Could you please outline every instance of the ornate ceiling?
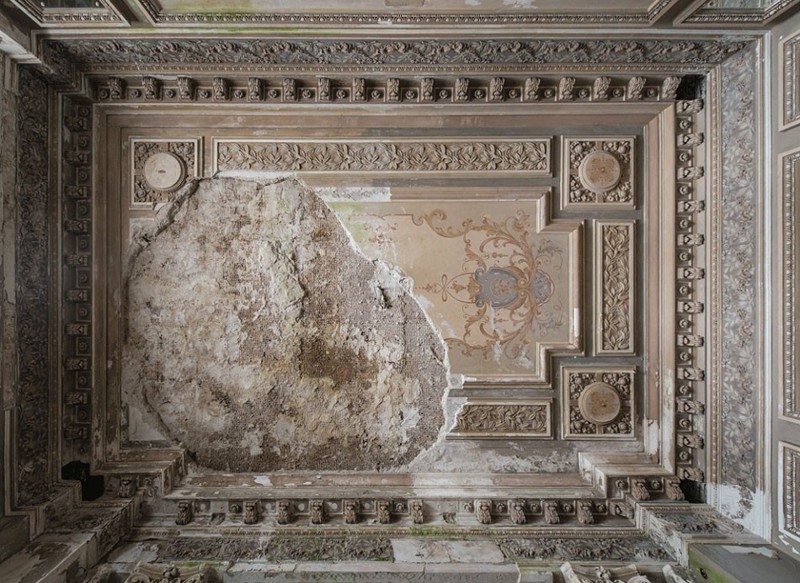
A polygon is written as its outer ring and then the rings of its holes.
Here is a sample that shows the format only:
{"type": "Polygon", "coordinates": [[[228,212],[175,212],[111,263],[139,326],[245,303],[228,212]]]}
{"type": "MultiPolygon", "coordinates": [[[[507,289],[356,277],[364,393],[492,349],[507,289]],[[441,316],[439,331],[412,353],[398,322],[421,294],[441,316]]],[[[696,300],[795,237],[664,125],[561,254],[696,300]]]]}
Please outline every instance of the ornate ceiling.
{"type": "Polygon", "coordinates": [[[349,0],[332,3],[321,0],[259,2],[257,6],[248,1],[209,0],[187,3],[174,0],[21,0],[10,1],[39,26],[56,28],[73,27],[215,27],[228,25],[277,27],[318,26],[329,27],[354,26],[376,31],[419,25],[467,26],[524,25],[549,26],[598,26],[675,27],[763,26],[784,14],[797,4],[797,0],[597,0],[565,3],[558,0],[349,0]]]}

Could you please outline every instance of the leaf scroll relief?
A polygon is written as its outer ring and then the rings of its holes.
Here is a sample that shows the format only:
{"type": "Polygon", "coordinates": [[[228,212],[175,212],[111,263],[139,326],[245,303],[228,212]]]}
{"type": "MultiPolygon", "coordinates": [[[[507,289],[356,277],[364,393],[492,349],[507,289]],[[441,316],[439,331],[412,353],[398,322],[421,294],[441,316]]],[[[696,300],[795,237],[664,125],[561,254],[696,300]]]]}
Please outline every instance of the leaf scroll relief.
{"type": "Polygon", "coordinates": [[[544,175],[550,175],[549,139],[522,141],[448,142],[402,142],[352,141],[344,142],[278,141],[248,142],[217,141],[217,166],[218,171],[241,170],[264,171],[354,171],[362,172],[451,171],[518,171],[544,175]]]}
{"type": "Polygon", "coordinates": [[[598,267],[600,281],[598,286],[601,296],[599,310],[601,321],[598,331],[598,353],[633,353],[632,309],[633,305],[632,240],[634,225],[631,223],[609,224],[601,223],[598,230],[598,246],[601,255],[598,267]]]}
{"type": "Polygon", "coordinates": [[[548,399],[536,402],[515,403],[503,402],[465,403],[457,414],[455,423],[448,437],[506,437],[551,438],[551,432],[550,413],[551,403],[548,399]]]}

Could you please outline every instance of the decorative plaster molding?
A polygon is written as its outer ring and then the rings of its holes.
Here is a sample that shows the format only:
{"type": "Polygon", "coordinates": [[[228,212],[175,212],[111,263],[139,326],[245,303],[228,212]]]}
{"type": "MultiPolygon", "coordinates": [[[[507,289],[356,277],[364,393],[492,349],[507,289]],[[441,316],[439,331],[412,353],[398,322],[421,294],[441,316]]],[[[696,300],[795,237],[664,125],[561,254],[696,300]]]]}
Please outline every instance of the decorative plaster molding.
{"type": "Polygon", "coordinates": [[[620,562],[671,561],[675,559],[665,550],[648,538],[625,538],[596,536],[582,539],[512,538],[502,539],[499,543],[506,557],[513,560],[526,559],[541,561],[560,560],[583,561],[611,561],[620,562]]]}
{"type": "Polygon", "coordinates": [[[65,358],[62,379],[65,396],[62,406],[62,423],[64,430],[62,441],[64,459],[89,461],[91,453],[92,395],[93,317],[91,291],[93,256],[91,227],[93,199],[92,194],[92,111],[90,102],[77,97],[63,97],[62,141],[66,143],[61,164],[61,178],[63,187],[62,210],[65,222],[62,238],[65,255],[62,267],[63,288],[66,292],[62,346],[65,358]]]}
{"type": "Polygon", "coordinates": [[[631,367],[562,367],[562,374],[562,435],[564,439],[631,439],[635,437],[634,378],[635,369],[631,367]]]}
{"type": "Polygon", "coordinates": [[[678,334],[676,340],[676,461],[678,465],[677,476],[681,478],[702,481],[704,477],[703,458],[694,451],[703,447],[705,441],[696,434],[702,426],[702,422],[694,418],[705,413],[705,406],[695,399],[705,396],[705,370],[698,365],[703,362],[705,341],[702,319],[698,314],[704,311],[705,294],[703,285],[705,277],[705,264],[703,253],[705,243],[704,222],[699,216],[704,210],[704,167],[697,164],[704,141],[702,121],[703,100],[677,101],[676,106],[677,208],[676,213],[676,256],[677,302],[676,325],[678,334]]]}
{"type": "MultiPolygon", "coordinates": [[[[13,388],[15,400],[14,423],[5,427],[16,434],[8,445],[16,450],[13,458],[15,503],[19,506],[29,506],[43,502],[52,484],[49,450],[51,424],[56,424],[50,413],[54,395],[49,388],[55,384],[50,375],[51,353],[48,340],[52,324],[50,315],[51,279],[48,268],[50,243],[48,223],[49,160],[48,91],[45,79],[28,68],[19,70],[16,130],[17,139],[16,222],[15,256],[16,260],[16,324],[13,328],[18,349],[16,365],[11,365],[18,374],[18,381],[13,388]]],[[[6,246],[15,244],[6,239],[6,246]]]]}
{"type": "Polygon", "coordinates": [[[199,176],[201,148],[201,140],[135,139],[130,140],[131,162],[131,207],[150,206],[155,203],[168,202],[173,194],[191,179],[199,176]]]}
{"type": "Polygon", "coordinates": [[[635,278],[634,267],[635,225],[633,221],[616,222],[598,221],[595,228],[595,243],[596,257],[595,271],[597,295],[593,312],[595,319],[595,345],[597,354],[634,354],[634,297],[635,293],[634,286],[635,278]]]}
{"type": "Polygon", "coordinates": [[[448,438],[510,439],[553,438],[552,417],[552,399],[503,399],[499,400],[485,399],[474,399],[463,405],[457,414],[455,424],[447,435],[448,438]]]}
{"type": "Polygon", "coordinates": [[[141,74],[141,70],[158,71],[262,71],[269,70],[303,72],[401,71],[435,73],[449,71],[578,70],[595,69],[638,72],[693,72],[721,62],[747,46],[748,40],[627,39],[623,41],[607,40],[529,40],[525,39],[481,40],[306,40],[213,38],[209,39],[183,38],[160,39],[148,38],[120,39],[50,39],[44,41],[43,54],[48,61],[77,63],[84,71],[129,72],[141,74]]]}
{"type": "Polygon", "coordinates": [[[11,0],[11,2],[30,17],[39,25],[43,27],[75,27],[128,26],[128,22],[122,16],[113,3],[108,0],[93,0],[94,6],[84,7],[47,7],[44,2],[33,0],[11,0]]]}
{"type": "Polygon", "coordinates": [[[156,100],[171,103],[191,101],[206,102],[311,104],[383,103],[422,104],[474,103],[510,104],[531,102],[574,101],[580,102],[597,101],[674,101],[681,78],[677,76],[632,77],[625,84],[625,74],[612,86],[610,77],[602,77],[590,85],[583,79],[576,85],[576,79],[551,76],[533,77],[451,77],[443,76],[418,78],[408,77],[361,76],[345,77],[256,77],[233,72],[224,77],[181,76],[162,80],[152,76],[104,77],[95,78],[97,98],[101,101],[117,101],[144,102],[156,100]],[[635,93],[629,90],[634,79],[638,84],[635,93]],[[602,92],[597,81],[602,81],[602,92]]]}
{"type": "Polygon", "coordinates": [[[480,142],[447,140],[420,142],[401,140],[374,140],[322,141],[277,139],[273,140],[248,140],[216,139],[214,143],[215,171],[246,170],[256,171],[369,172],[522,172],[546,176],[550,176],[550,139],[518,140],[489,140],[480,142]]]}
{"type": "Polygon", "coordinates": [[[582,208],[600,210],[618,207],[634,208],[635,204],[634,157],[634,139],[616,137],[602,138],[593,137],[589,138],[563,138],[561,189],[564,208],[582,208]]]}
{"type": "Polygon", "coordinates": [[[696,1],[677,17],[675,23],[681,25],[707,26],[711,25],[720,26],[743,26],[764,25],[797,4],[799,0],[773,0],[764,6],[759,1],[748,7],[742,2],[729,6],[719,0],[694,0],[696,1]]]}
{"type": "Polygon", "coordinates": [[[394,25],[500,25],[521,24],[554,25],[586,25],[603,24],[629,26],[653,24],[678,0],[660,0],[643,9],[636,11],[580,12],[564,13],[536,11],[527,13],[519,10],[507,13],[398,13],[393,11],[355,14],[340,12],[315,13],[257,12],[193,12],[165,10],[158,0],[138,0],[153,25],[205,26],[224,25],[282,25],[295,27],[305,25],[349,26],[366,25],[385,25],[389,22],[394,25]]]}
{"type": "Polygon", "coordinates": [[[782,252],[783,280],[783,393],[780,416],[789,421],[800,423],[800,392],[798,388],[797,369],[798,331],[797,314],[798,286],[797,253],[798,247],[796,222],[798,217],[798,194],[800,190],[800,148],[781,155],[780,162],[782,173],[783,241],[782,252]]]}
{"type": "Polygon", "coordinates": [[[779,42],[779,94],[783,102],[781,126],[782,131],[800,124],[800,31],[779,42]]]}
{"type": "Polygon", "coordinates": [[[800,447],[784,442],[779,442],[779,472],[778,495],[781,504],[778,527],[779,532],[786,534],[797,540],[800,540],[800,494],[798,490],[800,486],[800,447]]]}

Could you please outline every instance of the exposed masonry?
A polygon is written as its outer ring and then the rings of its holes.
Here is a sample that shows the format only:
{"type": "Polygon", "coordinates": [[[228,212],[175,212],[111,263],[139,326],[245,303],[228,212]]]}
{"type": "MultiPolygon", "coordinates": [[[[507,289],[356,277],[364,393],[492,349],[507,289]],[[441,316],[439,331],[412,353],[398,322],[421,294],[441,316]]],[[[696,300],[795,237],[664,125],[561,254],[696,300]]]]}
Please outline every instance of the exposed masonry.
{"type": "Polygon", "coordinates": [[[436,441],[443,423],[442,400],[448,385],[444,345],[397,272],[361,256],[332,212],[314,193],[292,178],[268,185],[230,179],[200,180],[195,192],[185,192],[153,232],[139,234],[127,281],[123,390],[131,406],[143,406],[152,416],[151,422],[166,436],[185,445],[203,467],[228,471],[387,469],[406,464],[436,441]]]}

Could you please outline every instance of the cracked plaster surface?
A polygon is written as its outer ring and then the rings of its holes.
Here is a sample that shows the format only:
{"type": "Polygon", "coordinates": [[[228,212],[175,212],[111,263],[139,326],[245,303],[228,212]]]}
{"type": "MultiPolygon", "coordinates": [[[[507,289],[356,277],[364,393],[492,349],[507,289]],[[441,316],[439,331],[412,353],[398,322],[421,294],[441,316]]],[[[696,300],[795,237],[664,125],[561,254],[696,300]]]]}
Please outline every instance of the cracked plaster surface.
{"type": "Polygon", "coordinates": [[[332,470],[383,470],[409,463],[436,440],[444,424],[442,402],[448,386],[445,347],[400,275],[383,263],[364,258],[329,208],[309,189],[292,178],[267,184],[231,179],[207,179],[194,184],[179,195],[174,204],[161,210],[154,226],[139,232],[134,239],[126,281],[126,324],[122,379],[123,395],[161,435],[184,444],[201,466],[220,471],[332,470]]]}

